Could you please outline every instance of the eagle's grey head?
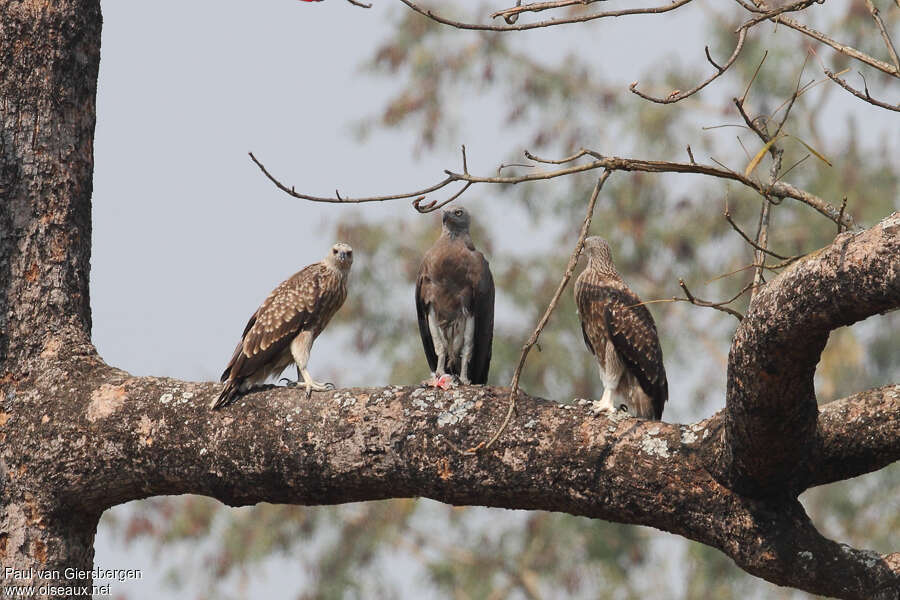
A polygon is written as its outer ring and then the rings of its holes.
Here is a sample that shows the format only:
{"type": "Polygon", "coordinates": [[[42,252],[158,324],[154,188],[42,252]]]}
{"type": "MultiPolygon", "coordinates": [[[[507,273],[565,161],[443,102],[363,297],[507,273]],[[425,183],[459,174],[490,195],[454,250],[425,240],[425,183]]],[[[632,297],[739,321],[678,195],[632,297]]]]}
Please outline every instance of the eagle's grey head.
{"type": "Polygon", "coordinates": [[[469,232],[470,220],[470,216],[468,212],[465,208],[459,206],[442,211],[442,218],[443,228],[452,235],[466,234],[469,232]]]}
{"type": "Polygon", "coordinates": [[[325,259],[326,263],[344,273],[348,272],[353,262],[353,251],[350,245],[343,242],[337,242],[332,247],[325,259]]]}
{"type": "Polygon", "coordinates": [[[612,258],[610,248],[606,240],[598,236],[592,236],[585,239],[584,246],[585,253],[587,254],[590,268],[597,269],[602,271],[615,273],[616,271],[612,258]]]}

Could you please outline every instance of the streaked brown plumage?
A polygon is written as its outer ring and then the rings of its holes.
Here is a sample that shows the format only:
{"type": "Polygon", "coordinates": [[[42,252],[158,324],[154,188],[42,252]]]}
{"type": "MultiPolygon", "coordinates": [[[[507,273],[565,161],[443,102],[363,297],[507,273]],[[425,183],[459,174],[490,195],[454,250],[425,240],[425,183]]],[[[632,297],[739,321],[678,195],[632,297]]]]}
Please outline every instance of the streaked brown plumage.
{"type": "Polygon", "coordinates": [[[308,398],[312,390],[321,391],[334,386],[314,381],[305,368],[313,342],[343,303],[347,294],[347,278],[352,261],[352,249],[345,243],[336,243],[323,261],[307,266],[275,288],[251,317],[221,379],[226,385],[219,397],[211,404],[211,408],[218,409],[228,405],[243,392],[273,376],[277,376],[292,362],[297,364],[298,379],[303,378],[308,398]]]}
{"type": "Polygon", "coordinates": [[[463,207],[443,211],[441,236],[424,256],[416,284],[415,292],[419,329],[429,367],[438,379],[444,374],[455,375],[465,384],[486,384],[490,363],[493,331],[494,285],[489,266],[482,253],[476,250],[469,234],[470,216],[463,207]]]}
{"type": "Polygon", "coordinates": [[[634,416],[660,420],[668,394],[668,387],[661,349],[654,321],[649,311],[636,294],[627,287],[615,268],[608,245],[601,237],[589,237],[585,241],[588,264],[575,283],[575,300],[580,315],[585,343],[597,360],[604,385],[602,408],[609,410],[625,410],[634,416]]]}

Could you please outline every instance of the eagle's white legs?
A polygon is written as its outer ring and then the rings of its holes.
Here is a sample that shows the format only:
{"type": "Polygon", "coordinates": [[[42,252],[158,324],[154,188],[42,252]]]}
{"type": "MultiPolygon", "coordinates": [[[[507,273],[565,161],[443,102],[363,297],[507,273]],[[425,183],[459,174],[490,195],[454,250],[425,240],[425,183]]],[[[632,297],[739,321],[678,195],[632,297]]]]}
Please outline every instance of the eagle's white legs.
{"type": "Polygon", "coordinates": [[[616,411],[619,400],[618,395],[616,392],[619,386],[620,380],[624,373],[624,366],[611,341],[607,341],[602,363],[598,361],[599,370],[602,381],[604,385],[604,392],[601,398],[599,409],[614,412],[616,411]]]}
{"type": "Polygon", "coordinates": [[[472,355],[474,346],[474,317],[466,315],[465,320],[463,348],[462,346],[461,356],[460,379],[463,384],[467,385],[471,382],[467,372],[472,355]]]}
{"type": "Polygon", "coordinates": [[[429,311],[428,318],[428,324],[433,343],[434,348],[437,358],[437,367],[434,374],[439,377],[445,374],[447,357],[447,342],[445,338],[444,333],[438,323],[435,315],[433,311],[429,311]]]}
{"type": "Polygon", "coordinates": [[[327,382],[316,382],[311,376],[306,368],[310,352],[314,338],[312,332],[308,331],[303,331],[293,340],[290,347],[291,353],[295,361],[298,373],[298,384],[301,375],[305,385],[307,399],[311,396],[311,391],[327,391],[335,388],[334,384],[327,382]]]}

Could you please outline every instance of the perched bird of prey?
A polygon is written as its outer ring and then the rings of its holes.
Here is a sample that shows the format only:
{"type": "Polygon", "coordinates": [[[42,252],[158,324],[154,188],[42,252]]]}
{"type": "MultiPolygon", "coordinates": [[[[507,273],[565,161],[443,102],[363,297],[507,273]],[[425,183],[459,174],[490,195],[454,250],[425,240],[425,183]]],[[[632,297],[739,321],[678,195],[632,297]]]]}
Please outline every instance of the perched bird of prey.
{"type": "Polygon", "coordinates": [[[493,332],[494,284],[488,263],[480,251],[476,250],[469,234],[470,215],[463,207],[442,211],[442,234],[425,255],[417,278],[415,294],[419,328],[427,360],[434,376],[427,384],[444,386],[450,376],[457,376],[463,384],[486,384],[490,362],[493,332]]]}
{"type": "Polygon", "coordinates": [[[228,405],[243,392],[273,376],[280,374],[292,361],[296,364],[299,384],[302,377],[308,398],[313,390],[322,391],[334,388],[333,384],[314,381],[306,368],[313,342],[345,300],[347,293],[347,280],[353,258],[351,246],[339,242],[334,245],[324,259],[301,270],[275,288],[250,318],[231,359],[220,378],[226,385],[219,397],[209,406],[214,410],[228,405]]]}
{"type": "Polygon", "coordinates": [[[597,236],[586,238],[584,246],[588,259],[588,264],[575,283],[575,300],[580,315],[585,343],[597,360],[604,389],[600,407],[607,410],[623,410],[637,417],[660,419],[668,396],[668,387],[661,349],[654,321],[647,308],[619,275],[612,260],[610,249],[606,241],[597,236]]]}

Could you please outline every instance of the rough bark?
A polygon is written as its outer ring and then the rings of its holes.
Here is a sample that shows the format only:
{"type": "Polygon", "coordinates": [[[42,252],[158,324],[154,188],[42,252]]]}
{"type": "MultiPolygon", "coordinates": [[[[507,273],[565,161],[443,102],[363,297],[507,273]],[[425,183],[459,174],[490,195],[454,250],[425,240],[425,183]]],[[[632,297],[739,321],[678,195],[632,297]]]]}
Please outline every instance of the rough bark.
{"type": "MultiPolygon", "coordinates": [[[[471,458],[451,449],[487,439],[503,417],[505,389],[473,387],[444,392],[395,387],[333,391],[305,401],[299,391],[282,389],[252,394],[225,412],[211,413],[204,407],[220,390],[218,384],[135,377],[104,364],[91,347],[88,291],[92,141],[100,27],[98,2],[70,0],[52,3],[9,1],[0,6],[0,92],[0,186],[0,500],[0,566],[21,569],[91,569],[93,533],[102,510],[129,500],[160,494],[199,493],[236,506],[262,501],[316,504],[423,495],[449,503],[550,510],[656,527],[719,548],[749,572],[779,584],[843,598],[900,598],[900,554],[880,555],[838,544],[820,536],[795,498],[805,488],[878,469],[900,457],[900,386],[865,391],[817,410],[811,378],[829,330],[900,306],[900,213],[865,231],[839,236],[833,244],[799,262],[760,291],[734,339],[729,365],[726,410],[698,424],[681,425],[595,415],[590,404],[566,406],[522,394],[514,421],[492,450],[471,458]]],[[[51,581],[77,588],[90,585],[89,578],[51,581]]],[[[13,583],[41,583],[39,574],[13,583]]]]}
{"type": "MultiPolygon", "coordinates": [[[[14,390],[35,373],[45,358],[62,347],[91,351],[88,285],[90,251],[93,138],[101,24],[99,1],[61,1],[56,2],[6,1],[0,4],[0,395],[0,445],[0,568],[44,569],[51,564],[90,570],[93,558],[93,539],[100,510],[94,510],[91,516],[58,514],[60,500],[51,483],[28,478],[30,456],[15,455],[23,451],[10,435],[9,419],[23,410],[16,402],[14,390]],[[16,456],[14,465],[5,459],[11,455],[16,456]]],[[[85,583],[64,578],[46,580],[37,575],[15,583],[64,586],[85,583]]]]}
{"type": "Polygon", "coordinates": [[[814,371],[831,330],[900,307],[900,214],[896,213],[868,230],[838,235],[831,245],[794,264],[754,295],[749,312],[736,332],[729,356],[727,385],[725,463],[721,472],[734,485],[749,495],[760,496],[782,492],[795,495],[804,481],[800,476],[819,442],[816,432],[817,406],[813,381],[814,371]]]}

